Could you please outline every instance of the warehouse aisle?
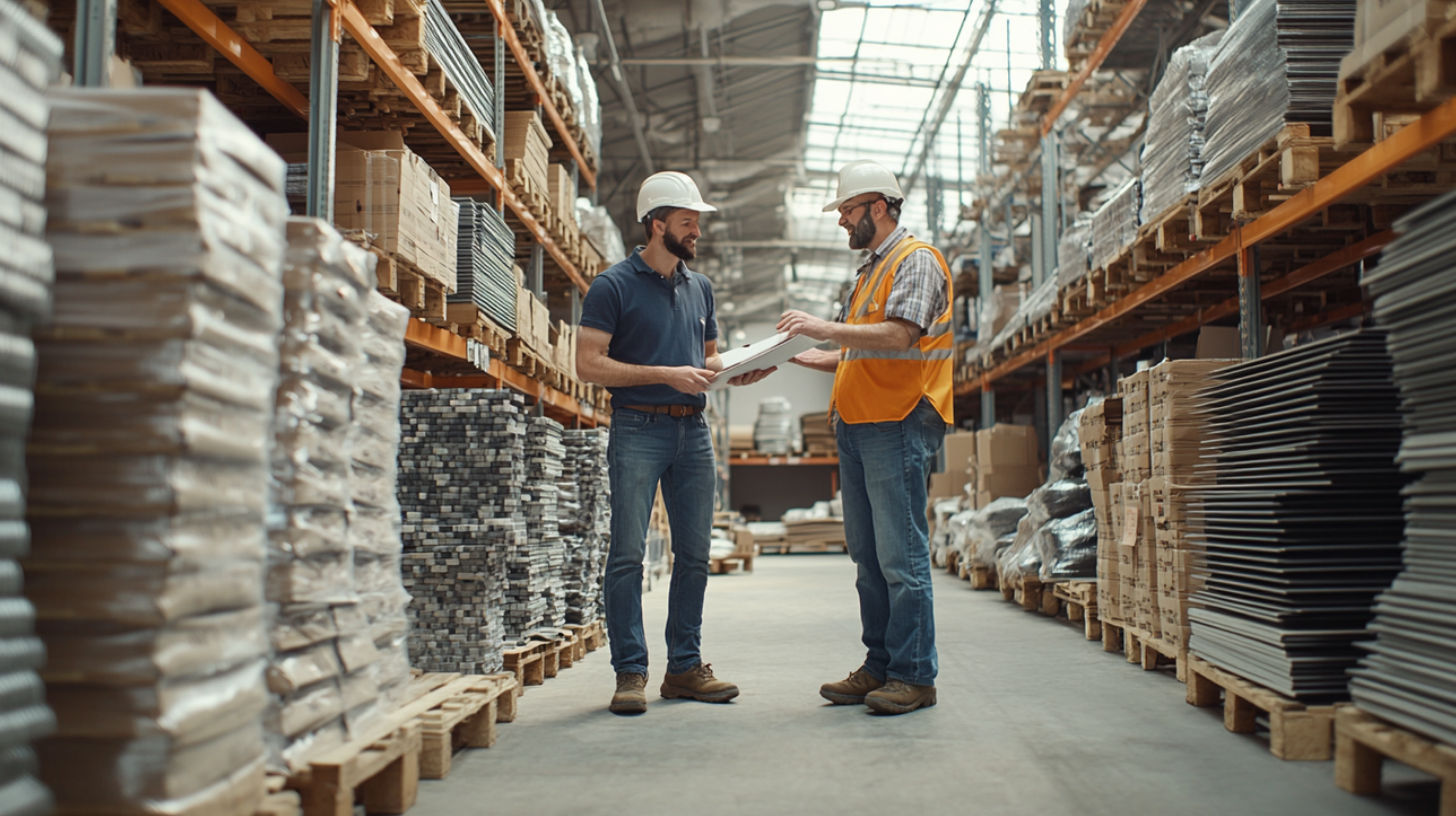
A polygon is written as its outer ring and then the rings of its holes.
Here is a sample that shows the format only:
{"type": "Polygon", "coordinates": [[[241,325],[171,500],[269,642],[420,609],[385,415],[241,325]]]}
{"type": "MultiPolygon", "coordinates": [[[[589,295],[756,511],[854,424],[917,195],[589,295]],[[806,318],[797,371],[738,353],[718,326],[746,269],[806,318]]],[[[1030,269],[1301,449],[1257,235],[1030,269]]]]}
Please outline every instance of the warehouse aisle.
{"type": "MultiPolygon", "coordinates": [[[[857,814],[861,813],[1088,814],[1257,815],[1434,814],[1435,790],[1408,769],[1387,768],[1387,780],[1402,782],[1400,803],[1359,799],[1333,786],[1333,763],[1282,763],[1269,755],[1266,742],[1224,732],[1219,709],[1194,709],[1183,702],[1183,686],[1162,673],[1145,673],[1082,639],[1080,633],[939,573],[936,582],[941,670],[938,707],[901,717],[877,718],[860,707],[830,707],[816,695],[820,683],[847,675],[861,659],[852,565],[845,556],[764,556],[755,575],[713,576],[707,598],[704,653],[719,675],[738,683],[745,693],[729,706],[662,700],[652,691],[647,715],[624,719],[606,711],[614,680],[606,653],[599,652],[523,697],[517,723],[502,726],[495,749],[459,753],[450,779],[423,783],[413,816],[460,816],[479,813],[582,814],[857,814]]],[[[663,583],[644,598],[653,658],[659,660],[667,591],[663,583]]]]}

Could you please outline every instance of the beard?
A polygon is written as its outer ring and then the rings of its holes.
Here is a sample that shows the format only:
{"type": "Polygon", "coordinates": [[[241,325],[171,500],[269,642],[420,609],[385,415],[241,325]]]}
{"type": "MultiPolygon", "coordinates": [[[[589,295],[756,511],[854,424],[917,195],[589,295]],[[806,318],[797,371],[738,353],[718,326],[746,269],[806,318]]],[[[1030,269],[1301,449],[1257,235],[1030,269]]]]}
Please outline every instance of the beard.
{"type": "Polygon", "coordinates": [[[689,247],[669,231],[664,231],[663,236],[663,242],[664,246],[670,253],[684,261],[691,261],[695,259],[695,250],[689,247]]]}
{"type": "Polygon", "coordinates": [[[871,215],[867,211],[855,225],[854,229],[849,238],[849,247],[854,250],[862,250],[868,248],[876,233],[876,228],[871,215]]]}

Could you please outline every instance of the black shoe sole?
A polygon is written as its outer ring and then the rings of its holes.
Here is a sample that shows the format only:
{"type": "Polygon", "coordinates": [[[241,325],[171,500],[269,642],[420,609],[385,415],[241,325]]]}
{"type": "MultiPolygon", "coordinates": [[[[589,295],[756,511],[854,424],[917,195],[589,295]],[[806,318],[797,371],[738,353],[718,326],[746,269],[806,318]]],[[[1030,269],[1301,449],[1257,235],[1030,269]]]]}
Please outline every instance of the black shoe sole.
{"type": "Polygon", "coordinates": [[[702,695],[686,689],[664,685],[660,690],[661,696],[665,699],[688,699],[710,703],[725,703],[739,696],[739,690],[735,688],[731,690],[714,695],[702,695]]]}
{"type": "Polygon", "coordinates": [[[867,696],[864,703],[873,711],[880,714],[895,715],[909,713],[919,709],[933,707],[937,701],[933,694],[928,700],[922,699],[908,705],[900,705],[881,698],[867,696]]]}
{"type": "Polygon", "coordinates": [[[620,715],[636,715],[645,714],[647,710],[647,705],[645,701],[641,703],[614,704],[609,706],[609,712],[620,715]]]}
{"type": "Polygon", "coordinates": [[[865,696],[843,695],[825,691],[821,689],[820,693],[823,698],[835,705],[864,705],[866,700],[865,696]]]}

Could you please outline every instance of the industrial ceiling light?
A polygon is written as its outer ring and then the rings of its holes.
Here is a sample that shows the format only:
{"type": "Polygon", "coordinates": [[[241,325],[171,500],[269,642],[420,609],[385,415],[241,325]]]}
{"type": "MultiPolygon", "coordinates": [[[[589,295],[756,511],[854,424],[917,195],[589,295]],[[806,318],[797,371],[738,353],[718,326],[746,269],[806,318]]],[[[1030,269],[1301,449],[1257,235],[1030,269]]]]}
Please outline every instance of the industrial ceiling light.
{"type": "Polygon", "coordinates": [[[840,5],[839,0],[816,0],[816,8],[822,12],[837,10],[840,5]]]}
{"type": "Polygon", "coordinates": [[[705,132],[711,134],[717,133],[720,129],[721,125],[721,119],[716,116],[706,116],[701,121],[702,127],[705,132]]]}

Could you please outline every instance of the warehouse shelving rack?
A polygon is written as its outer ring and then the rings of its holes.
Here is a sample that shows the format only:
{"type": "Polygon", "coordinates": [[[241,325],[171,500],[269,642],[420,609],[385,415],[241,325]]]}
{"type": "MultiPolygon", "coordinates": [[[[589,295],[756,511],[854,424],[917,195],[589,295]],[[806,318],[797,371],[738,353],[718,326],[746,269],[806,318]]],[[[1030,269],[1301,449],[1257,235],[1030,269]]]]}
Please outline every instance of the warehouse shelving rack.
{"type": "MultiPolygon", "coordinates": [[[[477,175],[449,182],[456,195],[491,196],[501,211],[509,210],[539,248],[533,255],[550,257],[570,295],[573,318],[590,283],[548,234],[539,215],[517,195],[505,178],[503,138],[505,53],[509,52],[555,138],[574,162],[580,183],[594,190],[597,178],[528,56],[506,12],[503,0],[482,0],[495,19],[497,59],[492,79],[496,87],[496,156],[491,157],[471,142],[369,21],[354,0],[314,0],[310,57],[312,80],[308,97],[275,73],[273,63],[200,0],[156,0],[161,5],[287,109],[309,123],[311,156],[325,159],[310,162],[309,194],[310,214],[331,220],[333,143],[337,126],[338,46],[345,31],[477,175]]],[[[414,360],[423,356],[431,370],[406,369],[402,380],[407,387],[505,387],[521,392],[537,403],[543,412],[571,425],[593,426],[608,420],[591,405],[507,367],[499,357],[492,357],[483,371],[471,361],[466,338],[413,317],[406,339],[414,360]]],[[[114,50],[118,1],[114,0],[77,0],[76,64],[103,65],[114,50]]],[[[543,275],[538,272],[532,279],[538,296],[544,295],[543,275]]],[[[105,81],[93,72],[94,83],[105,81]]]]}
{"type": "MultiPolygon", "coordinates": [[[[996,365],[959,379],[954,389],[958,399],[981,393],[983,422],[994,421],[994,393],[998,382],[1007,385],[1014,376],[1020,380],[1019,388],[1046,386],[1051,407],[1072,377],[1096,371],[1122,358],[1218,319],[1238,314],[1244,357],[1259,355],[1260,302],[1297,289],[1375,255],[1396,236],[1388,230],[1370,235],[1272,281],[1260,281],[1258,254],[1261,248],[1277,246],[1294,230],[1407,162],[1456,135],[1456,99],[1451,99],[1355,156],[1311,185],[1252,221],[1235,227],[1232,233],[1099,310],[996,365]],[[1238,296],[1203,307],[1161,329],[1128,337],[1118,342],[1089,347],[1084,338],[1148,307],[1156,306],[1185,284],[1232,267],[1237,272],[1238,296]],[[1093,356],[1063,370],[1061,356],[1064,351],[1093,352],[1093,356]],[[1043,365],[1041,376],[1032,378],[1030,368],[1043,365]]],[[[1044,153],[1063,112],[1071,106],[1086,80],[1099,68],[1145,5],[1147,0],[1130,0],[1085,62],[1047,112],[1041,123],[1044,153]]],[[[1358,316],[1366,311],[1364,302],[1330,307],[1290,328],[1308,328],[1358,316]]],[[[989,291],[990,274],[985,274],[981,290],[983,297],[989,291]]],[[[1060,423],[1059,416],[1048,416],[1053,427],[1060,423]]],[[[1048,240],[1055,247],[1055,234],[1048,240]]]]}

